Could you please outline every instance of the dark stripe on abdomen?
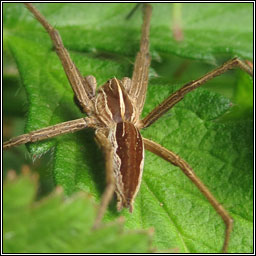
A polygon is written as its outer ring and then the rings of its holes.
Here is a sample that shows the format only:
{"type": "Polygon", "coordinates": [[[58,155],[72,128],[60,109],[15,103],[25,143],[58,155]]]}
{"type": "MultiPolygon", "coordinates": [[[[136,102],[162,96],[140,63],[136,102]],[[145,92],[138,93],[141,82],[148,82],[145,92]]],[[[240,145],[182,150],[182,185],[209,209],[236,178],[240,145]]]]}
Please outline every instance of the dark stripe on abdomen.
{"type": "Polygon", "coordinates": [[[123,191],[125,198],[124,206],[129,208],[131,200],[133,200],[140,185],[143,168],[143,163],[142,165],[144,154],[143,141],[138,129],[131,123],[127,122],[122,122],[117,124],[116,131],[116,139],[118,147],[116,152],[119,157],[121,161],[120,173],[121,173],[124,191],[123,191]]]}

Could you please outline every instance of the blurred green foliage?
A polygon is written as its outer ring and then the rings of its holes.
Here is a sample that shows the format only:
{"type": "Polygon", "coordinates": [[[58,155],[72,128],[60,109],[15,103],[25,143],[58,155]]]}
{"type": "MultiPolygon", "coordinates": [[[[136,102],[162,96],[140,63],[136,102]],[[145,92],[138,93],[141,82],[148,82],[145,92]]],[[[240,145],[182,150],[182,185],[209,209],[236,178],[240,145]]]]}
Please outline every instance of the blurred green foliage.
{"type": "Polygon", "coordinates": [[[96,208],[93,203],[91,198],[85,193],[78,193],[67,199],[59,188],[53,193],[43,200],[35,202],[34,201],[38,184],[34,174],[34,178],[30,173],[24,174],[18,177],[13,177],[13,173],[9,172],[8,177],[4,185],[4,195],[3,199],[4,246],[3,251],[7,253],[102,253],[106,252],[113,253],[120,253],[124,252],[137,253],[147,253],[152,252],[151,243],[150,232],[146,231],[127,232],[123,230],[123,222],[110,223],[108,226],[103,226],[96,230],[92,230],[92,226],[96,216],[96,208]]]}

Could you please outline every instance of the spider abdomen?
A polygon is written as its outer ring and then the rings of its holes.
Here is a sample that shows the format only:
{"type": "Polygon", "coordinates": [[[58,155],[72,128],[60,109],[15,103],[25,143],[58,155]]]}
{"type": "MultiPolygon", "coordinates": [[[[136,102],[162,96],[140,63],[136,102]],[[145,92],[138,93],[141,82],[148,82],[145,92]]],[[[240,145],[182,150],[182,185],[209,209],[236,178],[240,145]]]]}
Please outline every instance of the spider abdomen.
{"type": "Polygon", "coordinates": [[[138,129],[132,123],[128,122],[120,122],[115,125],[114,129],[111,129],[108,138],[112,144],[114,151],[113,167],[114,171],[114,175],[116,182],[116,193],[118,198],[118,202],[117,207],[119,211],[123,207],[128,207],[131,213],[133,209],[133,202],[139,189],[141,181],[143,171],[144,159],[144,150],[142,138],[140,133],[138,129]]]}

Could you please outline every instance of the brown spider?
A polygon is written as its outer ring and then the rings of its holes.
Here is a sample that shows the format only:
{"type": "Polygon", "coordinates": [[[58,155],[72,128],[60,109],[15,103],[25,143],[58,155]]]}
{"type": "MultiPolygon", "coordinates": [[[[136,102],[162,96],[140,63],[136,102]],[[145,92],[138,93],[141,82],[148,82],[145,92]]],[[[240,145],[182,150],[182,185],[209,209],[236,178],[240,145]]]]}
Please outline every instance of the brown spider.
{"type": "Polygon", "coordinates": [[[71,59],[68,52],[64,47],[59,33],[54,29],[33,5],[27,3],[26,5],[49,34],[75,95],[75,99],[78,106],[87,117],[65,122],[21,135],[4,143],[3,148],[5,149],[22,144],[47,139],[58,135],[77,131],[89,127],[95,129],[96,139],[105,153],[106,163],[106,174],[107,186],[102,197],[101,203],[95,223],[95,228],[99,225],[109,203],[115,191],[117,198],[117,208],[119,212],[124,206],[133,212],[133,204],[141,183],[144,160],[144,148],[159,156],[180,168],[199,189],[204,195],[222,218],[226,226],[226,233],[223,248],[223,252],[227,251],[232,224],[232,219],[227,212],[195,174],[191,167],[175,153],[148,139],[141,137],[140,129],[148,127],[181,100],[188,93],[213,78],[237,66],[252,76],[252,68],[237,58],[231,60],[200,78],[185,85],[167,98],[147,115],[144,119],[140,119],[146,96],[148,81],[148,75],[150,63],[149,46],[149,39],[150,21],[152,9],[149,4],[144,4],[144,14],[140,50],[136,57],[132,79],[126,77],[121,80],[112,78],[96,91],[96,79],[92,76],[83,77],[71,59]]]}

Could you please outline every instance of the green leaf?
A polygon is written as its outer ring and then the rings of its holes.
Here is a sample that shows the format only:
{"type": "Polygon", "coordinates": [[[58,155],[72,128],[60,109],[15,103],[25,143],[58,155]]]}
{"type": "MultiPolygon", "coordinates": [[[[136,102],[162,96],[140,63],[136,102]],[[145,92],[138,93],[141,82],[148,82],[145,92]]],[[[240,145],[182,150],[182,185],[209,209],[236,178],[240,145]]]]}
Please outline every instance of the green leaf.
{"type": "MultiPolygon", "coordinates": [[[[153,4],[154,9],[152,18],[151,35],[151,49],[155,51],[161,51],[195,59],[203,59],[214,61],[217,54],[226,53],[246,58],[252,59],[253,33],[253,3],[211,3],[205,4],[182,4],[180,24],[184,34],[184,41],[178,43],[174,40],[171,29],[174,22],[173,19],[173,4],[153,4]]],[[[58,28],[68,49],[76,51],[104,51],[121,54],[127,56],[134,55],[139,48],[141,15],[139,10],[128,20],[124,19],[135,5],[126,3],[120,4],[115,3],[109,4],[66,4],[52,3],[50,4],[36,5],[47,18],[49,22],[58,28]]],[[[46,41],[47,45],[51,45],[49,40],[41,40],[48,37],[36,22],[32,23],[33,19],[27,12],[23,6],[19,4],[5,4],[4,21],[8,30],[4,33],[18,35],[28,37],[32,40],[41,44],[46,41]],[[38,29],[33,36],[28,34],[29,29],[38,29]]]]}
{"type": "Polygon", "coordinates": [[[91,197],[84,193],[78,193],[67,199],[59,189],[41,201],[33,202],[36,194],[37,182],[36,178],[30,175],[22,175],[19,177],[12,177],[14,173],[8,173],[13,179],[7,179],[4,185],[3,212],[4,220],[3,245],[5,253],[106,253],[137,252],[144,253],[153,252],[150,248],[150,233],[145,231],[134,231],[130,232],[124,231],[121,222],[112,223],[107,226],[103,226],[96,230],[91,230],[96,216],[96,210],[91,197]]]}
{"type": "MultiPolygon", "coordinates": [[[[142,133],[145,137],[153,140],[178,154],[186,160],[200,178],[234,219],[234,229],[231,235],[229,253],[248,253],[253,251],[253,171],[253,126],[252,115],[247,111],[242,114],[243,118],[237,119],[231,118],[223,121],[223,116],[233,110],[232,103],[241,93],[231,93],[231,99],[212,91],[217,83],[219,88],[252,87],[252,81],[247,77],[241,81],[239,73],[229,72],[207,84],[209,89],[200,88],[188,95],[162,118],[142,133]]],[[[213,68],[201,61],[214,62],[223,52],[230,57],[238,56],[252,60],[252,4],[214,3],[210,4],[182,4],[181,19],[184,36],[184,41],[178,43],[173,39],[171,28],[173,4],[153,4],[153,11],[151,35],[151,52],[153,56],[151,74],[161,74],[150,80],[143,117],[172,92],[186,82],[197,78],[213,68]],[[173,83],[174,72],[188,59],[192,59],[178,82],[173,83]],[[184,58],[173,58],[172,53],[184,58]]],[[[113,220],[122,214],[126,217],[126,229],[155,227],[154,245],[160,250],[176,249],[180,252],[195,253],[220,252],[224,239],[225,227],[222,220],[209,203],[181,171],[153,154],[146,152],[144,173],[140,191],[136,199],[134,213],[130,214],[126,209],[117,214],[114,199],[105,216],[105,221],[113,220]]],[[[139,47],[141,20],[141,12],[137,11],[128,21],[124,18],[135,4],[50,4],[36,4],[38,8],[59,31],[71,56],[83,75],[95,75],[99,86],[112,77],[120,78],[132,75],[132,63],[139,47]]],[[[27,95],[29,107],[26,126],[26,132],[83,116],[73,102],[73,94],[59,60],[53,50],[48,36],[37,22],[21,4],[4,4],[4,41],[14,55],[27,95]]],[[[67,195],[80,190],[89,192],[98,202],[105,186],[104,159],[93,138],[93,131],[86,130],[73,134],[66,135],[28,146],[31,154],[36,157],[51,149],[53,174],[56,184],[62,185],[67,195]]]]}

